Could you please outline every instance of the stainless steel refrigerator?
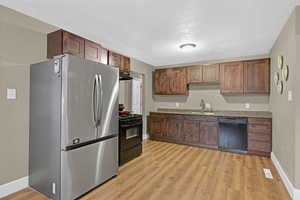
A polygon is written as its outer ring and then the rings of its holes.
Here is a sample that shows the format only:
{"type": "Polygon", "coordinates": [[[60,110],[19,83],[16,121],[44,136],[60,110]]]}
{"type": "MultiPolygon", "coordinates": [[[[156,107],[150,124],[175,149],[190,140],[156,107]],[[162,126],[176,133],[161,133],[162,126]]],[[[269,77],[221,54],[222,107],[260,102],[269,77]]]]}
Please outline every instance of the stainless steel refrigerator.
{"type": "Polygon", "coordinates": [[[31,65],[30,70],[30,119],[29,176],[29,185],[38,191],[55,200],[71,200],[81,196],[102,183],[117,175],[118,171],[118,106],[119,72],[117,68],[82,59],[78,57],[70,55],[65,55],[58,58],[36,64],[31,65]]]}

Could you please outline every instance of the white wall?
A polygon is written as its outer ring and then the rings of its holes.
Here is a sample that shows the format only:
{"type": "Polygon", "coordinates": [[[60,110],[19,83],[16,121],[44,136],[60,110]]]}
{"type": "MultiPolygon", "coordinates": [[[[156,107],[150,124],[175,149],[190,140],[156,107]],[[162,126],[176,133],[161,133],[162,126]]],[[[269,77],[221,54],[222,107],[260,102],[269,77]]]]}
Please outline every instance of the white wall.
{"type": "Polygon", "coordinates": [[[0,146],[0,185],[28,175],[28,166],[29,114],[29,64],[46,59],[46,35],[41,33],[37,32],[12,24],[8,24],[0,22],[0,105],[0,131],[1,135],[0,146]],[[6,100],[6,88],[17,88],[17,100],[6,100]]]}

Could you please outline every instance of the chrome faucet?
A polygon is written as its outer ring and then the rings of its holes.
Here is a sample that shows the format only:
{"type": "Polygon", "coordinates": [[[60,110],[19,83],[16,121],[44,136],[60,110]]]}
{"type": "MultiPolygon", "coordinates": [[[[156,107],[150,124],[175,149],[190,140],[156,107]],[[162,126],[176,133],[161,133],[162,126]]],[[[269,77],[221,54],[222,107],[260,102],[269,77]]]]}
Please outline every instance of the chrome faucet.
{"type": "Polygon", "coordinates": [[[205,111],[206,108],[205,103],[205,102],[202,98],[200,104],[200,109],[203,111],[205,111]]]}

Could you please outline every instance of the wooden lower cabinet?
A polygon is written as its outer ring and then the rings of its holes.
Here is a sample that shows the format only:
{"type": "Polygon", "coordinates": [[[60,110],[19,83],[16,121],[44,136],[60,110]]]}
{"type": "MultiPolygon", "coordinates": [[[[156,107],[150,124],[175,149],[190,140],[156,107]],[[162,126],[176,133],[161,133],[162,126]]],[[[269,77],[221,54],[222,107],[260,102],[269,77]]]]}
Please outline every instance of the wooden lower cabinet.
{"type": "MultiPolygon", "coordinates": [[[[219,145],[219,129],[218,122],[216,117],[208,116],[187,115],[158,113],[151,113],[149,120],[149,127],[150,139],[161,141],[170,142],[213,149],[218,149],[219,145]]],[[[248,154],[263,156],[267,156],[269,157],[272,150],[272,119],[256,118],[248,118],[248,154]]]]}
{"type": "Polygon", "coordinates": [[[272,149],[272,121],[271,119],[253,118],[249,118],[248,121],[248,152],[249,154],[265,156],[270,156],[272,149]]]}
{"type": "Polygon", "coordinates": [[[167,117],[165,124],[166,123],[165,129],[166,127],[165,135],[166,133],[165,137],[171,140],[180,141],[182,140],[183,136],[181,133],[182,127],[182,119],[175,118],[171,117],[167,117]]]}
{"type": "Polygon", "coordinates": [[[200,143],[203,145],[208,146],[214,148],[218,148],[218,138],[219,134],[218,123],[216,122],[206,122],[204,123],[200,123],[200,143]]]}
{"type": "Polygon", "coordinates": [[[196,145],[200,145],[200,121],[196,120],[184,120],[184,124],[183,129],[182,131],[184,136],[183,139],[184,142],[190,144],[196,145]]]}
{"type": "Polygon", "coordinates": [[[155,116],[150,116],[150,129],[151,137],[154,138],[162,138],[166,129],[165,126],[165,120],[164,115],[153,115],[155,116]]]}
{"type": "Polygon", "coordinates": [[[163,114],[159,115],[150,115],[150,138],[156,140],[179,143],[180,144],[185,144],[195,146],[217,149],[218,147],[218,123],[214,117],[214,121],[207,121],[206,117],[186,117],[183,115],[172,115],[163,114]]]}

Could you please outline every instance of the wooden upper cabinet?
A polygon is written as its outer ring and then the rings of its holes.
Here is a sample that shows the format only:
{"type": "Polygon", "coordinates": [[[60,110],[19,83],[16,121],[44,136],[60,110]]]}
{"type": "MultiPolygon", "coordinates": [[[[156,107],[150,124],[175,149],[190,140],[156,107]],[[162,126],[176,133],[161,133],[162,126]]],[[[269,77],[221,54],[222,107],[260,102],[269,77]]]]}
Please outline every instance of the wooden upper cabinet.
{"type": "Polygon", "coordinates": [[[84,39],[71,33],[70,33],[63,31],[63,54],[69,53],[68,54],[78,55],[83,58],[84,58],[84,39]]]}
{"type": "Polygon", "coordinates": [[[174,94],[183,95],[187,94],[187,81],[186,68],[184,67],[180,68],[176,68],[168,69],[168,78],[170,82],[170,94],[174,94]]]}
{"type": "Polygon", "coordinates": [[[249,61],[244,62],[244,92],[247,93],[259,93],[264,94],[262,93],[268,94],[270,90],[270,60],[268,59],[263,59],[259,60],[249,61]]]}
{"type": "Polygon", "coordinates": [[[209,65],[203,66],[203,70],[202,75],[204,84],[205,83],[219,83],[219,64],[212,64],[214,65],[209,65]]]}
{"type": "Polygon", "coordinates": [[[223,94],[243,94],[244,92],[244,73],[243,62],[231,62],[227,63],[224,63],[220,65],[220,74],[221,92],[223,94]]]}
{"type": "Polygon", "coordinates": [[[187,82],[190,83],[202,83],[203,81],[203,76],[202,78],[203,72],[203,66],[201,65],[197,66],[193,66],[187,67],[187,82]]]}
{"type": "Polygon", "coordinates": [[[100,63],[107,65],[108,65],[108,50],[102,47],[101,46],[101,50],[100,63]]]}
{"type": "Polygon", "coordinates": [[[101,46],[93,42],[86,40],[85,41],[84,40],[85,44],[85,46],[84,44],[85,50],[85,59],[91,60],[96,62],[100,62],[101,60],[101,53],[102,49],[101,46]]]}
{"type": "Polygon", "coordinates": [[[160,70],[155,70],[154,77],[154,90],[155,94],[163,95],[170,94],[170,82],[168,76],[168,70],[166,69],[158,69],[160,70]]]}
{"type": "Polygon", "coordinates": [[[108,64],[115,67],[118,67],[121,72],[125,72],[129,73],[130,71],[130,58],[119,54],[112,51],[109,51],[108,56],[108,64]]]}
{"type": "Polygon", "coordinates": [[[164,95],[186,95],[188,90],[187,89],[187,71],[185,67],[180,67],[182,68],[175,68],[163,69],[155,70],[154,81],[154,90],[155,94],[164,95]]]}
{"type": "Polygon", "coordinates": [[[84,58],[84,39],[71,33],[62,30],[58,30],[47,35],[47,58],[52,58],[56,56],[68,53],[69,54],[77,55],[83,58],[84,58]]]}
{"type": "Polygon", "coordinates": [[[191,66],[187,68],[187,83],[209,83],[219,83],[219,64],[215,64],[211,65],[207,65],[191,66]]]}
{"type": "Polygon", "coordinates": [[[67,32],[63,30],[58,30],[47,35],[47,58],[52,58],[59,55],[66,54],[71,54],[79,56],[86,59],[105,64],[108,64],[108,51],[100,45],[91,41],[85,39],[71,33],[67,32]]]}
{"type": "Polygon", "coordinates": [[[116,67],[121,68],[122,56],[120,54],[110,51],[109,50],[109,54],[108,58],[109,56],[109,62],[108,60],[109,65],[116,67]]]}
{"type": "Polygon", "coordinates": [[[130,58],[125,56],[122,56],[121,63],[121,69],[120,70],[124,72],[128,72],[129,74],[130,70],[130,58]]]}

